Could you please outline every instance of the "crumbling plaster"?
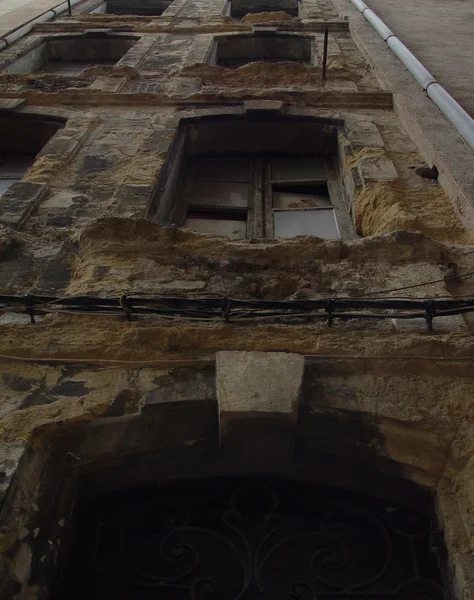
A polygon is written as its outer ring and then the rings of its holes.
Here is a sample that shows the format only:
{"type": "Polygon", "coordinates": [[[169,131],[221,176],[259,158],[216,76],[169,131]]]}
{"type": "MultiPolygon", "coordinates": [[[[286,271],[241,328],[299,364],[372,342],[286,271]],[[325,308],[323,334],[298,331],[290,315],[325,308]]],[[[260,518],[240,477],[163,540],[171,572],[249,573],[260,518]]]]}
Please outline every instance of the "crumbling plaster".
{"type": "MultiPolygon", "coordinates": [[[[464,361],[430,360],[397,360],[395,356],[373,359],[306,357],[304,378],[294,372],[293,396],[301,390],[303,411],[287,421],[288,435],[293,430],[296,437],[290,447],[280,442],[249,456],[247,444],[262,443],[260,439],[231,435],[233,397],[226,392],[224,404],[219,400],[219,418],[223,423],[220,446],[217,433],[216,402],[223,390],[214,384],[214,369],[218,369],[217,377],[231,385],[229,368],[242,378],[259,377],[258,371],[248,373],[248,344],[245,351],[226,356],[214,367],[214,361],[180,367],[164,360],[160,365],[108,366],[97,360],[95,365],[43,365],[11,363],[2,374],[2,392],[17,402],[17,409],[2,419],[3,467],[8,480],[21,463],[21,493],[7,501],[8,525],[3,527],[0,537],[5,559],[3,565],[23,587],[23,598],[46,598],[44,586],[25,587],[32,564],[40,558],[33,552],[38,535],[38,551],[47,541],[47,550],[41,562],[45,568],[53,569],[58,559],[59,544],[69,525],[71,508],[66,504],[57,515],[58,489],[45,493],[57,469],[67,488],[81,472],[104,490],[126,480],[134,484],[155,477],[181,476],[193,469],[193,474],[266,470],[324,481],[350,456],[349,464],[339,472],[340,481],[351,487],[377,490],[377,484],[396,467],[408,479],[439,490],[438,503],[455,569],[456,585],[463,586],[463,597],[469,598],[472,582],[466,554],[469,543],[465,534],[471,530],[469,473],[472,444],[463,426],[470,407],[458,399],[472,396],[472,376],[464,361]],[[151,452],[159,461],[139,470],[134,461],[151,452]],[[329,460],[331,474],[314,468],[314,461],[329,460]],[[61,527],[49,530],[44,515],[56,516],[61,527]],[[56,467],[51,462],[56,447],[60,462],[56,467]],[[128,475],[127,460],[135,475],[128,475]],[[45,506],[45,498],[50,498],[51,505],[45,506]]],[[[269,441],[273,430],[281,436],[281,425],[271,419],[264,425],[269,441]]],[[[414,344],[406,339],[396,349],[412,353],[414,344]]],[[[425,339],[425,344],[445,346],[447,339],[425,339]]],[[[238,393],[234,400],[245,416],[244,398],[238,393]]],[[[287,355],[279,352],[277,360],[281,367],[287,355]]],[[[370,341],[371,352],[378,351],[375,338],[370,341]]],[[[285,377],[284,367],[272,375],[285,377]]],[[[270,411],[280,411],[273,401],[270,411]]],[[[261,387],[261,402],[267,392],[261,387]]]]}
{"type": "MultiPolygon", "coordinates": [[[[28,208],[0,214],[0,292],[8,293],[119,295],[125,293],[199,295],[223,294],[239,298],[298,299],[360,295],[432,281],[437,283],[407,291],[413,297],[470,295],[474,291],[472,279],[448,279],[474,270],[473,232],[449,186],[418,177],[415,170],[432,161],[413,142],[392,109],[392,93],[381,86],[353,41],[348,25],[329,0],[302,0],[299,20],[255,15],[238,22],[223,16],[225,1],[175,0],[160,18],[85,14],[99,3],[91,1],[75,9],[75,16],[36,26],[32,35],[0,54],[0,98],[9,114],[46,114],[64,117],[68,123],[45,147],[21,183],[38,186],[28,208]],[[181,119],[206,115],[244,115],[249,101],[271,101],[283,115],[321,117],[345,122],[340,138],[341,176],[351,193],[351,210],[359,239],[330,242],[314,238],[230,241],[145,220],[160,174],[181,119]],[[139,41],[115,67],[96,67],[75,78],[8,73],[8,65],[48,35],[109,27],[139,36],[139,41]],[[255,25],[314,36],[319,52],[313,68],[253,63],[232,71],[204,64],[214,35],[250,32],[255,25]],[[326,26],[330,29],[328,79],[321,81],[321,35],[326,26]]],[[[336,473],[342,484],[380,493],[386,473],[396,474],[393,492],[405,478],[434,490],[449,552],[451,579],[460,599],[474,597],[472,453],[473,341],[471,316],[434,323],[434,334],[422,322],[403,330],[396,321],[336,321],[331,329],[323,322],[237,324],[162,320],[155,318],[96,317],[61,314],[38,316],[34,326],[25,314],[0,312],[0,439],[2,446],[0,484],[4,510],[0,533],[0,579],[8,582],[4,598],[19,600],[47,598],[47,589],[29,585],[31,561],[37,560],[35,540],[48,535],[48,505],[60,480],[66,489],[82,469],[87,485],[138,483],[146,477],[265,469],[327,481],[336,473]],[[285,374],[285,353],[293,353],[304,374],[294,384],[301,410],[289,419],[295,437],[285,456],[274,454],[277,444],[268,446],[261,461],[247,448],[231,445],[227,455],[219,441],[219,392],[216,388],[216,353],[242,354],[242,366],[254,353],[269,354],[285,374]],[[320,458],[330,456],[326,470],[320,458]]],[[[61,534],[56,532],[45,564],[54,570],[61,534]]],[[[238,419],[254,416],[240,393],[238,419]]],[[[14,201],[27,191],[19,187],[8,196],[14,201]]]]}
{"type": "MultiPolygon", "coordinates": [[[[178,279],[163,258],[153,280],[144,281],[148,269],[154,268],[152,256],[143,256],[143,268],[134,253],[141,252],[140,244],[124,251],[130,258],[126,267],[125,257],[109,259],[109,263],[90,265],[77,250],[76,240],[98,219],[109,219],[115,215],[136,219],[145,216],[169,148],[181,118],[215,114],[243,114],[243,105],[217,108],[176,110],[171,107],[163,107],[158,115],[145,108],[111,109],[90,107],[87,113],[77,108],[20,108],[20,112],[57,114],[68,119],[65,127],[48,143],[22,181],[45,187],[33,208],[24,209],[24,203],[3,222],[15,229],[21,228],[24,236],[9,244],[6,259],[0,269],[0,279],[5,290],[19,292],[26,287],[37,292],[65,291],[70,283],[70,291],[85,291],[93,281],[95,291],[109,285],[102,266],[109,272],[110,292],[120,288],[155,287],[154,291],[166,291],[166,281],[174,282],[168,290],[179,291],[181,279],[185,291],[211,290],[236,293],[241,280],[230,282],[231,270],[226,277],[230,281],[220,288],[218,273],[205,267],[192,270],[189,258],[181,262],[188,275],[178,279]],[[209,286],[209,277],[215,282],[209,286]],[[74,275],[70,281],[72,267],[74,275]]],[[[472,239],[453,210],[446,195],[437,182],[420,178],[414,171],[424,163],[413,143],[404,135],[395,117],[388,111],[348,112],[310,109],[300,110],[289,106],[285,114],[335,118],[345,123],[345,135],[340,141],[344,163],[342,173],[354,190],[352,209],[358,234],[378,235],[396,230],[416,230],[447,244],[470,244],[472,239]]],[[[283,280],[289,282],[288,286],[248,281],[256,295],[266,285],[266,294],[277,293],[279,297],[289,296],[308,284],[303,278],[298,285],[294,276],[283,280]]],[[[469,246],[459,246],[443,263],[456,262],[455,253],[461,253],[465,270],[469,271],[469,246]]],[[[195,254],[202,243],[211,248],[208,238],[182,233],[195,241],[195,248],[188,248],[189,255],[195,254]]],[[[292,248],[296,242],[272,242],[272,247],[292,248]]],[[[163,235],[158,227],[152,226],[145,236],[163,235]]],[[[255,243],[249,247],[258,255],[266,247],[255,243]]],[[[222,241],[224,252],[240,246],[222,241]]],[[[107,225],[102,222],[105,238],[110,234],[107,225]]],[[[433,274],[427,271],[422,278],[429,280],[433,274]]],[[[348,280],[346,290],[354,287],[348,280]]],[[[110,221],[111,232],[116,222],[110,221]]],[[[323,242],[323,248],[332,246],[323,242]]]]}

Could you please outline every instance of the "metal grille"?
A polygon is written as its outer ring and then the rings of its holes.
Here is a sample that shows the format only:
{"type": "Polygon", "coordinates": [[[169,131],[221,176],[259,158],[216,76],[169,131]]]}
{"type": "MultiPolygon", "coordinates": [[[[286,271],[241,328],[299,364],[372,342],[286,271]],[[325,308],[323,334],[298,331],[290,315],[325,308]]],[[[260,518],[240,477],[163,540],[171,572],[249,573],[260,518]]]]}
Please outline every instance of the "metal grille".
{"type": "Polygon", "coordinates": [[[56,598],[62,600],[157,600],[258,600],[372,599],[439,600],[445,597],[441,575],[433,549],[428,510],[419,512],[375,499],[355,496],[341,491],[278,480],[217,479],[170,484],[162,487],[133,489],[95,499],[83,504],[77,512],[75,544],[56,598]]]}

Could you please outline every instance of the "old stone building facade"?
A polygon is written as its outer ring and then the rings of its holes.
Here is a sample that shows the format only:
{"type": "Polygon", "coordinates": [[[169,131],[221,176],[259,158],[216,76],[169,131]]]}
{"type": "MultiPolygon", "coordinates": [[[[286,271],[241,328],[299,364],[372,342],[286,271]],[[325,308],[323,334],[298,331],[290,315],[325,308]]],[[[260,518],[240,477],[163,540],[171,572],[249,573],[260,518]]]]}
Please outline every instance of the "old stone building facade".
{"type": "Polygon", "coordinates": [[[473,370],[474,214],[473,152],[346,0],[206,0],[84,0],[53,20],[41,23],[0,53],[0,598],[7,600],[111,598],[404,598],[474,598],[473,370]]]}

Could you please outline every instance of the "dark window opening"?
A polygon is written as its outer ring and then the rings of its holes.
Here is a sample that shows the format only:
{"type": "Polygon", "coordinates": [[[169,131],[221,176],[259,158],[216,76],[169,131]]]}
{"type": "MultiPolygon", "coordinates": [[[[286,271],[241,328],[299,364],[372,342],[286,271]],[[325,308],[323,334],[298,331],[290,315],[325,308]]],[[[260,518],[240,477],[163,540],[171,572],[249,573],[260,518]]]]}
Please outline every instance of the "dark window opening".
{"type": "Polygon", "coordinates": [[[284,62],[294,62],[310,66],[312,62],[312,42],[311,38],[300,36],[263,34],[265,35],[238,35],[220,38],[216,41],[216,45],[211,62],[220,66],[230,68],[237,68],[251,62],[267,62],[271,63],[284,62]]]}
{"type": "Polygon", "coordinates": [[[121,59],[136,42],[138,38],[127,36],[107,36],[80,35],[76,36],[61,36],[50,39],[19,59],[15,61],[8,67],[8,71],[20,73],[52,73],[65,76],[74,76],[79,74],[86,68],[101,65],[113,66],[121,59]]]}
{"type": "Polygon", "coordinates": [[[340,489],[296,481],[255,476],[251,478],[221,477],[131,488],[77,501],[73,524],[73,541],[68,561],[59,576],[57,589],[52,593],[51,600],[195,600],[203,598],[207,600],[286,600],[290,598],[348,600],[417,599],[446,600],[439,558],[431,542],[434,537],[439,537],[430,518],[431,502],[428,494],[419,492],[424,502],[402,504],[340,489]]]}
{"type": "Polygon", "coordinates": [[[266,0],[231,0],[231,4],[230,13],[233,18],[242,18],[247,14],[253,14],[265,12],[280,12],[282,11],[293,17],[298,17],[298,0],[274,0],[270,1],[266,0]]]}
{"type": "Polygon", "coordinates": [[[55,119],[29,118],[25,117],[21,118],[17,116],[11,117],[0,117],[0,196],[12,185],[21,180],[24,174],[33,164],[37,154],[58,130],[63,127],[64,123],[55,119]]]}
{"type": "Polygon", "coordinates": [[[0,196],[14,183],[19,182],[28,169],[32,166],[35,159],[35,154],[21,154],[12,152],[5,155],[0,154],[0,196]]]}
{"type": "Polygon", "coordinates": [[[161,16],[166,9],[171,5],[171,0],[135,0],[131,2],[127,0],[108,0],[105,4],[105,13],[119,15],[152,16],[161,16]]]}

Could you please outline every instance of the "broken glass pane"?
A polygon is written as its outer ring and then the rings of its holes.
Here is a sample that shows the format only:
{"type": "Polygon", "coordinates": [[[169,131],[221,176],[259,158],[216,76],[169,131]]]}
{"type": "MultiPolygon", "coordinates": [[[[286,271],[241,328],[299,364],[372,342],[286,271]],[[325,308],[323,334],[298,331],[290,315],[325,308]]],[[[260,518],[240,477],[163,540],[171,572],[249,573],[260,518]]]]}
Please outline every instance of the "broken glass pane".
{"type": "Polygon", "coordinates": [[[318,210],[294,210],[274,211],[274,231],[275,237],[284,238],[292,238],[301,235],[307,235],[316,236],[325,239],[339,239],[340,235],[337,226],[333,209],[320,209],[318,210]]]}
{"type": "Polygon", "coordinates": [[[289,191],[273,191],[273,207],[277,209],[317,208],[331,208],[332,206],[328,196],[308,193],[301,193],[289,191]]]}

